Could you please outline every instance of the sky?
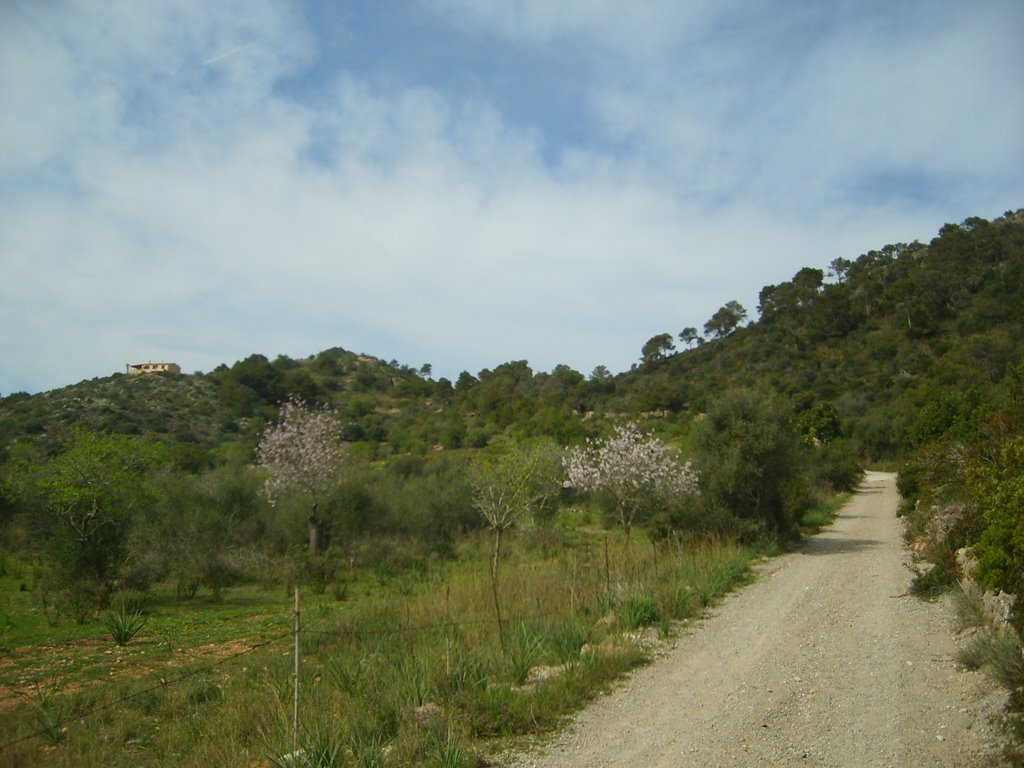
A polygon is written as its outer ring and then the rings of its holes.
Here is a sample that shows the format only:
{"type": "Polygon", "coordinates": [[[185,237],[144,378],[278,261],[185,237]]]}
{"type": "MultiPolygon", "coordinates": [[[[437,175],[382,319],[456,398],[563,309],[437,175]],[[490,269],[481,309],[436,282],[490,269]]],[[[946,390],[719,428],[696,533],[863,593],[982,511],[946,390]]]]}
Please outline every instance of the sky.
{"type": "Polygon", "coordinates": [[[44,391],[126,370],[126,363],[166,360],[203,373],[254,354],[301,359],[334,346],[419,368],[429,362],[435,379],[524,359],[538,372],[564,364],[589,375],[596,366],[628,371],[651,336],[701,327],[726,301],[738,300],[755,319],[760,288],[894,242],[929,241],[943,225],[975,216],[991,219],[1024,206],[1024,6],[1019,0],[829,0],[313,0],[290,2],[271,0],[4,0],[0,5],[0,394],[44,391]]]}

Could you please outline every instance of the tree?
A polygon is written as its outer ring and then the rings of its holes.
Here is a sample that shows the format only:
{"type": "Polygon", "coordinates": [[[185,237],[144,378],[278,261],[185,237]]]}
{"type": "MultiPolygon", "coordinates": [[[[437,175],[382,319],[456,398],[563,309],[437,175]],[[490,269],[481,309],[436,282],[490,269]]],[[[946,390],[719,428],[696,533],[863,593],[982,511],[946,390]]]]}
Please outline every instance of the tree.
{"type": "Polygon", "coordinates": [[[312,503],[308,524],[310,554],[317,554],[323,546],[324,523],[318,516],[318,504],[323,492],[338,482],[344,447],[341,441],[342,424],[336,411],[325,407],[311,408],[299,400],[288,400],[281,408],[278,422],[266,427],[257,450],[257,465],[268,473],[263,490],[264,495],[272,505],[284,494],[294,492],[309,495],[312,503]]]}
{"type": "Polygon", "coordinates": [[[653,364],[665,359],[675,351],[674,343],[671,334],[663,333],[653,337],[646,342],[642,349],[642,360],[644,363],[653,364]]]}
{"type": "Polygon", "coordinates": [[[35,476],[35,485],[48,511],[58,523],[60,533],[52,543],[57,553],[58,565],[74,591],[94,590],[94,596],[102,599],[109,591],[116,567],[122,561],[133,515],[156,500],[156,492],[148,474],[161,460],[163,446],[134,438],[75,430],[63,451],[40,468],[35,476]]]}
{"type": "Polygon", "coordinates": [[[688,348],[692,348],[694,344],[700,344],[702,340],[698,333],[696,328],[692,327],[686,327],[680,332],[679,337],[680,341],[686,344],[688,348]]]}
{"type": "Polygon", "coordinates": [[[656,438],[645,435],[635,422],[629,422],[616,428],[610,438],[589,441],[578,447],[562,462],[566,472],[565,486],[587,493],[600,494],[607,500],[617,521],[624,529],[627,547],[632,527],[659,500],[698,493],[698,477],[689,461],[681,465],[678,453],[656,438]]]}
{"type": "Polygon", "coordinates": [[[556,475],[558,463],[553,458],[558,449],[549,441],[541,441],[521,450],[508,452],[494,460],[477,464],[471,476],[474,507],[479,511],[493,535],[493,546],[490,567],[493,597],[500,640],[504,655],[505,643],[499,589],[499,567],[503,533],[513,527],[524,515],[542,516],[558,496],[559,488],[556,475]]]}
{"type": "Polygon", "coordinates": [[[597,394],[608,394],[614,391],[616,386],[614,377],[605,365],[597,365],[591,373],[589,380],[590,390],[597,394]]]}
{"type": "Polygon", "coordinates": [[[734,332],[747,316],[746,308],[733,299],[719,309],[704,326],[705,333],[715,338],[723,338],[734,332]]]}
{"type": "Polygon", "coordinates": [[[697,424],[695,445],[698,464],[701,470],[701,488],[708,503],[740,519],[747,519],[783,536],[792,535],[799,512],[799,499],[792,497],[803,469],[800,452],[800,439],[791,424],[789,406],[780,398],[772,394],[751,390],[739,389],[728,392],[711,405],[705,417],[697,424]]]}

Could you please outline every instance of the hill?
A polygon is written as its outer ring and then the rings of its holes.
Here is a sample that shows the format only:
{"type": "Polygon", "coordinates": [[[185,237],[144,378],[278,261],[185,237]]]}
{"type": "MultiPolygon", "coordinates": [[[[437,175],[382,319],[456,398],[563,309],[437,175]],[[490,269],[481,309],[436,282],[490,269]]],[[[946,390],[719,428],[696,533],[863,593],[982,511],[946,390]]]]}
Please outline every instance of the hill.
{"type": "Polygon", "coordinates": [[[827,269],[806,266],[789,281],[763,288],[755,322],[741,324],[746,310],[730,302],[741,313],[723,324],[720,312],[705,325],[706,340],[687,328],[678,337],[696,347],[676,352],[672,333],[652,337],[634,370],[614,376],[601,366],[588,376],[562,365],[549,372],[534,372],[525,360],[507,362],[474,375],[464,371],[455,382],[431,379],[429,371],[333,347],[301,361],[282,356],[272,361],[258,354],[206,374],[112,375],[32,396],[16,394],[0,399],[0,444],[6,452],[19,439],[41,440],[74,427],[154,437],[202,453],[215,452],[227,443],[251,450],[266,420],[273,418],[279,403],[290,397],[332,405],[346,417],[346,438],[372,457],[486,445],[505,438],[545,435],[567,444],[600,432],[602,416],[653,415],[663,427],[681,429],[719,393],[738,386],[767,389],[784,395],[806,423],[831,419],[866,460],[891,460],[908,454],[941,425],[921,423],[921,415],[983,408],[1001,393],[1006,369],[1020,360],[1024,334],[1024,210],[991,221],[975,218],[944,226],[930,243],[889,244],[854,259],[836,258],[827,269]]]}

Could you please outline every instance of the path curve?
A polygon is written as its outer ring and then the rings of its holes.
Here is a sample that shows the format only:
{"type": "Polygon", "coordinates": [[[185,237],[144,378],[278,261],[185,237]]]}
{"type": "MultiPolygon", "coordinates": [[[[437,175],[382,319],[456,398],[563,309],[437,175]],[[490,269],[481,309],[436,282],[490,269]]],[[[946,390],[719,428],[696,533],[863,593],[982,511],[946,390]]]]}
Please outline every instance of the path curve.
{"type": "Polygon", "coordinates": [[[998,710],[1002,695],[983,674],[956,668],[953,618],[946,603],[927,603],[907,594],[911,573],[896,511],[898,500],[894,474],[870,472],[833,526],[809,541],[802,551],[768,561],[755,584],[731,595],[667,653],[581,713],[571,725],[547,743],[503,760],[509,768],[640,768],[691,766],[946,766],[959,768],[992,765],[994,733],[988,719],[998,710]]]}

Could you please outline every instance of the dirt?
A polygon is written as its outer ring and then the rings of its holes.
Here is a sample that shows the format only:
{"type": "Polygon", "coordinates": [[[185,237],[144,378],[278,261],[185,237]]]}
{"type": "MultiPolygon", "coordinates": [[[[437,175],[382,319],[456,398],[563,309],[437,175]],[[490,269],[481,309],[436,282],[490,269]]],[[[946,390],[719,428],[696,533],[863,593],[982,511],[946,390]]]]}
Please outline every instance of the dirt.
{"type": "Polygon", "coordinates": [[[912,575],[896,512],[898,501],[894,474],[872,472],[832,526],[808,542],[801,551],[767,562],[754,584],[728,597],[702,622],[682,634],[672,648],[583,712],[564,731],[527,751],[503,756],[501,764],[510,768],[593,768],[677,766],[990,766],[996,764],[998,735],[992,721],[1006,697],[983,673],[967,671],[956,666],[957,630],[948,601],[927,602],[907,594],[912,575]]]}

